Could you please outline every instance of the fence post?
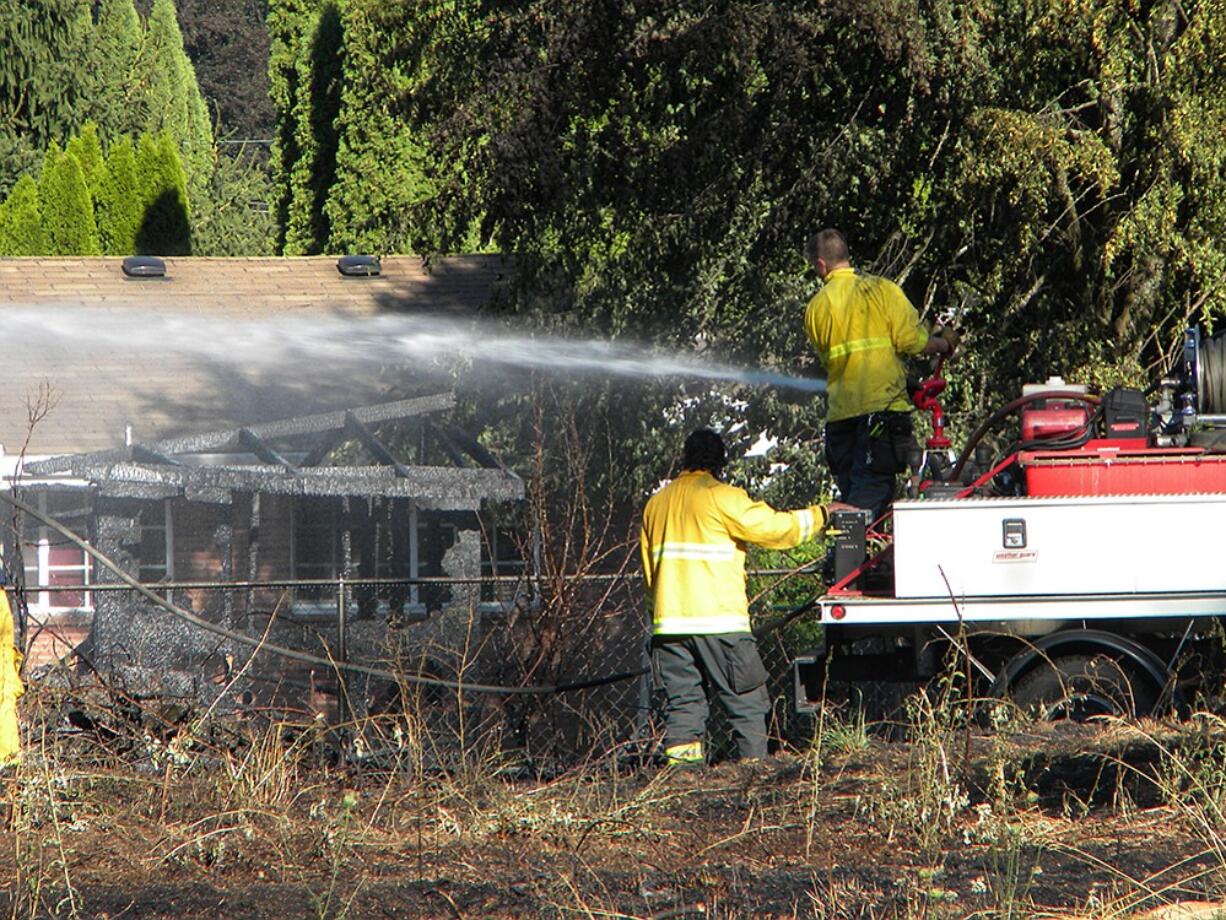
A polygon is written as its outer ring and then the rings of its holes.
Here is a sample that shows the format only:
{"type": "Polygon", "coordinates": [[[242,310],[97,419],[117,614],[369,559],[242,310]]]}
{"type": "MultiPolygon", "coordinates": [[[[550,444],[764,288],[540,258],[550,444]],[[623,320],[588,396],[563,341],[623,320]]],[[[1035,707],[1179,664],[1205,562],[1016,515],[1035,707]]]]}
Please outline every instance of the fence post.
{"type": "MultiPolygon", "coordinates": [[[[336,603],[337,607],[337,660],[342,666],[348,662],[346,581],[343,575],[337,579],[336,603]]],[[[348,695],[347,672],[343,667],[337,669],[338,695],[338,717],[342,727],[340,733],[342,758],[348,747],[348,731],[345,727],[350,720],[350,711],[348,695]]]]}
{"type": "Polygon", "coordinates": [[[337,581],[337,617],[338,639],[337,656],[340,663],[347,663],[348,659],[347,648],[347,619],[346,588],[345,579],[342,575],[337,581]]]}

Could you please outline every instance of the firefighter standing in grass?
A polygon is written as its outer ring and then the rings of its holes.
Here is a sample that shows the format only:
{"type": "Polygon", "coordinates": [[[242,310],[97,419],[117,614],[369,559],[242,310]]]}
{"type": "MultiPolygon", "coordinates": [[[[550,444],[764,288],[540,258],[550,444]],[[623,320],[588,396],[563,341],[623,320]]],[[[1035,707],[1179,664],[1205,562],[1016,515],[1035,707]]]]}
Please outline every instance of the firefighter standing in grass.
{"type": "Polygon", "coordinates": [[[816,505],[793,511],[776,511],[764,502],[751,500],[744,490],[718,481],[726,460],[725,444],[716,432],[700,428],[685,441],[681,474],[649,499],[642,518],[641,551],[649,605],[653,618],[652,656],[654,671],[666,694],[665,756],[673,764],[703,764],[709,689],[714,691],[726,709],[741,759],[759,759],[767,755],[766,719],[770,706],[766,685],[767,675],[750,629],[746,590],[745,547],[748,542],[771,548],[789,548],[811,538],[826,525],[830,512],[848,505],[816,505]]]}
{"type": "Polygon", "coordinates": [[[20,744],[16,704],[24,690],[19,674],[21,656],[14,646],[14,628],[13,619],[6,591],[0,577],[0,766],[17,762],[20,758],[20,744]]]}
{"type": "Polygon", "coordinates": [[[960,341],[955,330],[938,328],[931,336],[903,291],[893,281],[856,271],[850,266],[847,242],[839,230],[825,229],[809,238],[806,252],[824,284],[806,307],[805,328],[827,371],[828,409],[826,431],[826,458],[843,500],[859,508],[871,510],[874,520],[882,515],[893,498],[896,474],[906,469],[908,444],[912,443],[911,402],[906,381],[905,356],[925,354],[951,355],[960,341]]]}

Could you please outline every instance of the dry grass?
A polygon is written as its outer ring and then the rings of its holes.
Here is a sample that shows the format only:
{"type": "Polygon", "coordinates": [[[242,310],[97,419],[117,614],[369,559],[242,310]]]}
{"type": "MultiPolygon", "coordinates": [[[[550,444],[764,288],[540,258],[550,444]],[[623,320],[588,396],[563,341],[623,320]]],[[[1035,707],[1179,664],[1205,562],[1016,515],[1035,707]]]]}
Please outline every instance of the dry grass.
{"type": "Polygon", "coordinates": [[[9,883],[0,903],[10,917],[213,916],[223,901],[238,916],[615,917],[1135,917],[1176,902],[1215,902],[1226,889],[1220,810],[1226,797],[1226,725],[1209,714],[1179,726],[1113,724],[1055,730],[1013,722],[986,733],[968,728],[957,691],[915,699],[903,741],[884,741],[852,715],[826,721],[814,747],[756,767],[728,763],[697,772],[632,768],[609,751],[548,780],[510,779],[497,749],[434,737],[408,715],[351,728],[354,736],[402,738],[401,757],[361,768],[332,758],[336,734],[312,723],[272,722],[229,727],[224,740],[189,723],[166,737],[112,726],[105,744],[55,730],[62,703],[35,689],[26,713],[38,736],[23,764],[3,775],[4,842],[0,870],[9,883]],[[1094,788],[1055,782],[1062,757],[1102,763],[1094,788]],[[450,746],[446,768],[439,766],[442,746],[450,746]]]}

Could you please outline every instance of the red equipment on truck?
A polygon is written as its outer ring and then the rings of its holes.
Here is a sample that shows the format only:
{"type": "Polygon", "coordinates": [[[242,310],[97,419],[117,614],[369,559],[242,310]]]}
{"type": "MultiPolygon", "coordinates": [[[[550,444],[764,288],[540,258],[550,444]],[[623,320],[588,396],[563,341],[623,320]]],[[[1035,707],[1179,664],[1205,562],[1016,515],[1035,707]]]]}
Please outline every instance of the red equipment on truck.
{"type": "Polygon", "coordinates": [[[1210,636],[1226,613],[1226,561],[1218,531],[1226,517],[1226,413],[1226,354],[1226,336],[1203,340],[1190,329],[1178,369],[1146,393],[1119,387],[1099,397],[1057,378],[1025,387],[1022,395],[988,417],[956,458],[949,454],[938,397],[944,386],[940,368],[914,392],[917,407],[933,413],[934,433],[925,451],[912,458],[911,496],[892,505],[893,533],[879,532],[857,512],[835,517],[835,582],[815,604],[824,630],[824,647],[793,662],[797,708],[811,711],[822,698],[824,680],[923,680],[938,673],[949,652],[959,646],[986,690],[1047,717],[1083,718],[1100,714],[1143,714],[1159,707],[1183,705],[1185,686],[1218,650],[1210,636]],[[1020,440],[997,459],[982,441],[986,433],[1015,414],[1020,414],[1020,440]],[[884,543],[886,548],[870,555],[865,547],[884,543]]]}

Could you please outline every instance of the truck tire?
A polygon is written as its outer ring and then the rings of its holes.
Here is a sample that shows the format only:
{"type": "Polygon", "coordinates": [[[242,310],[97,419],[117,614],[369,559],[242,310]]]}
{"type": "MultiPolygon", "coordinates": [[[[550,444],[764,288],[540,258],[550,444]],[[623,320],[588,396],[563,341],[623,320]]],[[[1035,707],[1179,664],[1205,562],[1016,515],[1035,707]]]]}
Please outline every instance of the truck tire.
{"type": "Polygon", "coordinates": [[[1044,720],[1052,721],[1066,719],[1081,721],[1108,715],[1131,717],[1146,715],[1154,708],[1158,698],[1158,690],[1149,678],[1127,663],[1105,654],[1071,654],[1043,661],[1022,676],[1009,690],[1009,696],[1020,708],[1044,720]]]}

